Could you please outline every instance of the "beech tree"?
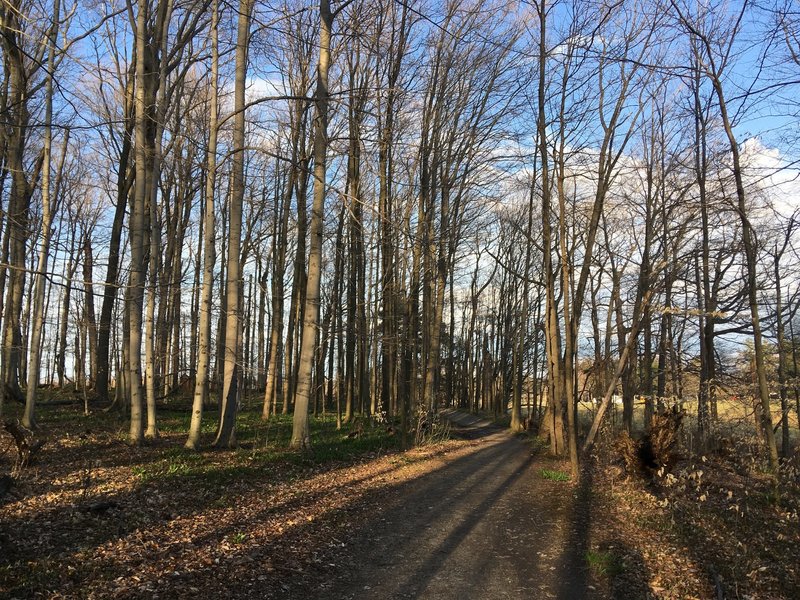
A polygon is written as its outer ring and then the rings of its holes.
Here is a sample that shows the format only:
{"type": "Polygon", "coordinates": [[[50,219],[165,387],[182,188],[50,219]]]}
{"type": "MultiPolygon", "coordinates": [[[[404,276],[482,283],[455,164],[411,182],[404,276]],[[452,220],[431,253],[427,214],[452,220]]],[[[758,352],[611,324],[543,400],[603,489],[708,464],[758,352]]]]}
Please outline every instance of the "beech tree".
{"type": "Polygon", "coordinates": [[[185,445],[191,449],[197,449],[200,439],[203,409],[209,393],[209,384],[211,349],[212,342],[211,338],[212,302],[214,271],[216,258],[215,245],[215,205],[217,157],[218,114],[219,31],[219,8],[217,0],[213,0],[210,30],[211,62],[209,101],[209,135],[206,156],[206,181],[204,190],[203,231],[203,275],[200,299],[197,365],[189,435],[185,445]]]}
{"type": "MultiPolygon", "coordinates": [[[[53,81],[58,59],[57,48],[61,14],[60,0],[53,0],[52,24],[47,33],[47,72],[45,76],[44,90],[45,96],[43,144],[42,151],[42,181],[41,186],[42,208],[40,246],[37,261],[37,269],[34,280],[33,319],[30,340],[30,347],[25,410],[22,422],[27,428],[32,428],[35,423],[34,413],[36,397],[40,376],[42,332],[43,326],[46,277],[48,268],[53,216],[57,205],[51,194],[52,143],[53,133],[53,81]]],[[[68,131],[64,140],[65,150],[68,142],[68,131]]],[[[64,152],[59,166],[63,167],[64,152]]]]}
{"type": "Polygon", "coordinates": [[[792,89],[797,63],[797,19],[789,6],[698,7],[683,1],[605,4],[578,0],[422,3],[348,0],[307,5],[293,0],[267,5],[245,0],[231,10],[213,0],[130,0],[118,6],[47,4],[19,0],[0,6],[0,116],[0,284],[2,348],[0,410],[8,398],[26,403],[24,425],[34,427],[40,384],[75,389],[86,410],[116,407],[135,445],[157,436],[159,407],[192,405],[185,446],[199,448],[204,419],[218,419],[214,446],[235,446],[238,413],[257,397],[263,420],[293,418],[292,447],[310,449],[312,414],[360,432],[367,423],[387,423],[406,446],[423,435],[442,404],[509,416],[511,429],[536,428],[578,469],[581,437],[590,448],[616,394],[622,398],[621,426],[633,433],[676,400],[697,404],[697,440],[714,445],[723,386],[732,374],[722,355],[728,343],[754,338],[760,425],[770,460],[777,461],[776,429],[786,450],[790,411],[795,228],[766,227],[787,217],[771,177],[755,172],[771,159],[791,163],[791,135],[742,141],[746,115],[775,111],[774,90],[792,89]],[[770,341],[776,341],[779,357],[775,383],[766,376],[770,341]],[[770,394],[781,402],[781,422],[772,424],[770,394]],[[753,47],[741,53],[747,31],[753,47]],[[763,67],[747,74],[748,60],[763,67]]]}
{"type": "Polygon", "coordinates": [[[215,446],[229,447],[235,445],[235,426],[240,394],[241,376],[240,364],[241,324],[241,306],[240,301],[242,280],[241,253],[242,214],[245,189],[244,173],[245,149],[245,84],[250,31],[250,20],[253,3],[249,0],[241,0],[238,13],[234,95],[234,116],[230,195],[228,206],[228,236],[225,295],[224,364],[222,395],[219,424],[215,440],[215,446]]]}
{"type": "Polygon", "coordinates": [[[6,176],[10,174],[10,186],[6,194],[0,278],[0,296],[4,295],[2,322],[3,353],[0,387],[0,413],[6,396],[22,402],[23,395],[19,385],[19,380],[25,358],[22,330],[23,301],[26,277],[26,246],[28,241],[32,199],[40,178],[44,160],[44,154],[39,152],[30,160],[31,132],[31,101],[48,80],[38,76],[44,65],[49,43],[37,43],[44,31],[44,39],[51,39],[47,32],[53,28],[53,21],[47,18],[45,27],[39,27],[43,15],[36,14],[34,5],[20,0],[3,4],[0,8],[0,42],[3,54],[4,92],[0,109],[5,117],[2,138],[4,166],[3,184],[4,192],[6,176]]]}
{"type": "Polygon", "coordinates": [[[313,202],[309,226],[310,242],[302,335],[297,378],[291,447],[303,450],[310,450],[310,436],[308,414],[312,391],[312,375],[319,320],[323,224],[326,189],[326,164],[328,140],[327,134],[329,90],[328,76],[330,67],[332,26],[335,15],[328,0],[320,0],[319,56],[315,97],[314,137],[313,158],[314,164],[313,202]]]}

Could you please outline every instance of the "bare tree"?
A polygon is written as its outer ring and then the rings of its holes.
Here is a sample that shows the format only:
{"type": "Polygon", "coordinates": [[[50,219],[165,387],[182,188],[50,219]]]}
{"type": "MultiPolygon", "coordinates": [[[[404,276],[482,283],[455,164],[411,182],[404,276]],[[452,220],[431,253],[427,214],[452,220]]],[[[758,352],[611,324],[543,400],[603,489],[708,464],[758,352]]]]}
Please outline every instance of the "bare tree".
{"type": "MultiPolygon", "coordinates": [[[[34,417],[36,394],[40,378],[42,332],[44,323],[44,308],[46,277],[48,267],[53,218],[57,198],[51,198],[51,183],[53,99],[53,82],[57,61],[57,49],[61,7],[60,0],[54,0],[53,5],[52,24],[47,35],[48,55],[45,88],[44,132],[42,154],[42,212],[40,242],[36,273],[34,277],[33,321],[30,339],[30,350],[25,410],[22,423],[30,429],[36,424],[34,417]]],[[[66,150],[62,155],[60,166],[63,167],[66,150]]],[[[64,140],[65,151],[68,141],[68,134],[64,140]]]]}
{"type": "Polygon", "coordinates": [[[235,430],[236,417],[239,402],[241,373],[240,362],[241,320],[240,292],[242,276],[241,257],[242,208],[245,189],[244,175],[245,145],[245,88],[248,54],[252,0],[241,0],[237,25],[237,35],[234,98],[234,116],[230,198],[228,209],[228,239],[225,293],[226,301],[225,307],[226,313],[224,336],[224,370],[220,419],[214,444],[218,447],[230,447],[236,445],[235,430]]]}
{"type": "Polygon", "coordinates": [[[302,336],[297,378],[291,447],[302,450],[310,450],[310,435],[308,413],[312,390],[312,377],[319,320],[323,224],[326,189],[326,164],[328,141],[327,133],[329,92],[328,76],[331,59],[331,43],[332,27],[335,14],[331,9],[329,0],[320,0],[319,62],[317,72],[317,84],[315,96],[314,145],[313,153],[314,169],[313,202],[309,227],[310,241],[302,336]]]}
{"type": "Polygon", "coordinates": [[[190,430],[185,446],[191,449],[196,449],[200,440],[203,408],[206,403],[209,392],[209,379],[211,348],[211,319],[214,270],[216,260],[215,243],[215,205],[217,158],[218,112],[218,92],[219,51],[218,46],[219,11],[218,0],[213,0],[212,7],[210,38],[211,48],[211,62],[209,104],[209,136],[206,157],[206,177],[204,199],[203,226],[203,278],[200,302],[198,362],[195,383],[190,430]]]}
{"type": "Polygon", "coordinates": [[[778,459],[777,447],[772,425],[769,395],[769,386],[767,381],[758,297],[757,276],[757,247],[749,216],[747,196],[743,179],[740,151],[725,93],[724,79],[731,55],[731,50],[739,32],[742,21],[749,7],[749,1],[744,1],[726,29],[721,29],[722,23],[709,23],[708,16],[712,14],[711,9],[703,9],[703,14],[694,16],[685,6],[680,5],[674,0],[669,0],[680,25],[696,43],[692,54],[714,90],[724,131],[729,145],[737,202],[737,209],[741,223],[747,274],[746,286],[750,309],[750,316],[753,335],[754,353],[760,403],[762,430],[768,450],[770,468],[777,469],[778,459]]]}

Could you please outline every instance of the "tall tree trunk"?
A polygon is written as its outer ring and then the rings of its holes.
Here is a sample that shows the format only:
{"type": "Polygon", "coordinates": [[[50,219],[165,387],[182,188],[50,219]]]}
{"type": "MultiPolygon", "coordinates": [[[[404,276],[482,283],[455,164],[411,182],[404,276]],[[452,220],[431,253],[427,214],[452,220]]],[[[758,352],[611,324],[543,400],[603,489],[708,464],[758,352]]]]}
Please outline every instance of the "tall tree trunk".
{"type": "Polygon", "coordinates": [[[205,203],[203,219],[203,281],[200,296],[199,333],[199,345],[197,371],[195,380],[191,419],[189,433],[185,446],[190,449],[196,449],[200,442],[203,409],[208,397],[211,352],[212,296],[213,290],[214,268],[216,260],[215,237],[215,204],[217,156],[218,112],[218,72],[219,66],[218,37],[219,15],[218,0],[212,0],[211,31],[211,78],[209,98],[210,105],[209,130],[209,138],[206,156],[206,178],[204,195],[205,203]]]}
{"type": "Polygon", "coordinates": [[[297,368],[296,356],[300,350],[296,345],[302,345],[298,333],[302,323],[302,305],[307,283],[306,260],[307,211],[306,202],[307,178],[304,174],[300,174],[296,192],[297,202],[297,245],[294,264],[292,296],[291,297],[284,356],[284,371],[286,378],[286,384],[283,396],[282,414],[288,414],[291,404],[294,400],[297,381],[295,375],[297,368]]]}
{"type": "Polygon", "coordinates": [[[147,264],[145,260],[145,248],[148,243],[147,234],[145,230],[147,201],[147,154],[146,70],[145,66],[148,0],[138,0],[138,12],[136,22],[136,85],[135,108],[135,191],[130,214],[130,272],[126,297],[129,332],[129,378],[131,406],[129,440],[134,445],[141,443],[144,437],[143,422],[142,358],[141,353],[143,322],[142,324],[144,292],[147,270],[147,264]]]}
{"type": "Polygon", "coordinates": [[[761,410],[762,430],[767,447],[770,468],[774,470],[778,468],[778,452],[772,424],[769,389],[767,378],[759,310],[757,279],[757,251],[749,218],[738,143],[736,139],[728,113],[721,81],[715,77],[712,81],[717,95],[723,124],[729,143],[733,164],[733,169],[737,198],[737,208],[741,223],[747,271],[747,288],[753,334],[754,352],[761,410]]]}
{"type": "MultiPolygon", "coordinates": [[[[155,336],[155,309],[157,285],[161,252],[157,203],[162,161],[162,139],[167,109],[167,39],[166,30],[170,21],[173,5],[172,0],[166,0],[166,4],[159,6],[156,29],[161,34],[156,36],[159,69],[155,105],[147,113],[155,113],[155,122],[152,126],[154,138],[153,137],[147,180],[148,185],[147,204],[149,211],[149,267],[151,284],[147,289],[145,328],[145,378],[147,413],[147,426],[144,436],[150,440],[158,437],[156,414],[156,402],[158,385],[156,369],[155,336]]],[[[166,353],[162,347],[161,354],[166,359],[166,353]]],[[[162,298],[162,304],[166,302],[166,298],[162,298]]]]}
{"type": "MultiPolygon", "coordinates": [[[[393,176],[392,146],[394,134],[395,105],[397,96],[396,87],[405,51],[408,34],[407,22],[408,5],[403,2],[399,28],[394,46],[395,54],[388,75],[385,104],[383,108],[378,150],[378,163],[381,265],[382,334],[381,345],[381,401],[385,410],[390,414],[395,414],[397,410],[396,388],[397,368],[398,327],[399,311],[396,288],[394,227],[393,176]]],[[[392,37],[396,36],[394,27],[392,37]]]]}
{"type": "Polygon", "coordinates": [[[708,203],[706,182],[708,165],[706,119],[700,97],[700,71],[699,66],[695,70],[692,86],[694,106],[695,144],[694,159],[695,175],[699,195],[701,219],[701,228],[700,269],[696,270],[700,281],[698,287],[700,306],[700,372],[698,392],[698,436],[704,444],[710,428],[709,408],[715,387],[715,319],[716,303],[712,291],[710,264],[710,239],[708,203]]]}
{"type": "MultiPolygon", "coordinates": [[[[514,354],[514,385],[510,428],[514,433],[524,430],[524,422],[522,418],[522,390],[524,383],[524,368],[523,364],[525,351],[525,343],[528,331],[528,325],[530,273],[533,243],[527,242],[525,246],[525,253],[522,288],[522,307],[517,329],[517,337],[514,354]]],[[[534,202],[535,192],[535,172],[532,178],[527,211],[526,236],[530,241],[533,231],[534,202]]]]}
{"type": "Polygon", "coordinates": [[[297,158],[297,148],[299,132],[299,127],[293,135],[292,154],[294,163],[289,168],[289,174],[285,185],[284,198],[280,200],[280,193],[276,190],[275,201],[276,223],[273,244],[272,299],[272,323],[268,351],[269,361],[266,373],[265,393],[261,419],[269,418],[270,412],[274,414],[277,404],[280,361],[281,357],[280,348],[283,331],[284,295],[285,290],[284,281],[286,258],[287,235],[289,223],[289,213],[296,172],[294,162],[297,158]]]}
{"type": "Polygon", "coordinates": [[[564,453],[563,404],[563,392],[561,385],[561,340],[558,320],[555,290],[556,284],[554,267],[552,259],[553,243],[551,220],[551,198],[549,152],[547,145],[546,96],[546,62],[547,56],[546,35],[547,31],[546,24],[547,15],[546,0],[541,0],[538,7],[539,19],[539,57],[537,126],[539,142],[539,158],[541,166],[542,205],[541,210],[543,257],[543,273],[545,278],[546,306],[545,329],[547,368],[549,383],[549,397],[544,430],[549,432],[551,451],[557,455],[564,453]]]}
{"type": "Polygon", "coordinates": [[[75,241],[77,224],[73,222],[71,226],[69,248],[70,248],[69,257],[65,266],[64,272],[65,284],[63,288],[63,292],[59,317],[59,327],[56,356],[56,370],[58,381],[58,386],[63,389],[66,379],[66,356],[68,341],[68,326],[74,273],[77,268],[77,262],[74,257],[75,253],[75,241]]]}
{"type": "Polygon", "coordinates": [[[301,351],[296,390],[291,447],[308,451],[311,447],[308,414],[308,409],[311,396],[311,381],[314,364],[316,331],[319,323],[319,314],[324,211],[326,179],[327,130],[328,112],[328,74],[330,63],[330,47],[333,16],[331,12],[329,0],[320,0],[320,49],[317,86],[315,97],[314,154],[314,176],[313,199],[310,226],[310,248],[301,351]]]}
{"type": "Polygon", "coordinates": [[[90,387],[94,386],[96,380],[97,366],[97,325],[95,313],[93,278],[93,270],[94,266],[93,253],[91,242],[91,232],[86,232],[84,238],[83,253],[84,257],[83,264],[83,274],[85,294],[85,304],[84,309],[88,335],[87,345],[89,369],[89,383],[90,387]]]}
{"type": "Polygon", "coordinates": [[[253,0],[240,0],[238,17],[234,97],[234,116],[230,203],[229,210],[228,251],[226,281],[226,309],[223,388],[219,425],[214,445],[218,447],[233,447],[236,443],[235,428],[240,392],[239,348],[240,344],[241,322],[240,290],[241,286],[241,238],[244,191],[245,131],[245,90],[251,14],[253,0]]]}
{"type": "Polygon", "coordinates": [[[723,72],[742,17],[748,4],[743,2],[736,26],[721,48],[689,20],[676,3],[672,2],[672,8],[677,14],[684,28],[691,34],[694,57],[712,86],[719,110],[719,114],[727,140],[732,162],[732,171],[736,190],[737,210],[741,225],[746,265],[746,286],[753,337],[753,346],[762,431],[767,449],[770,468],[774,471],[778,466],[778,452],[772,424],[770,402],[758,301],[757,275],[757,249],[753,235],[752,225],[748,216],[747,197],[743,180],[739,145],[733,129],[733,122],[730,116],[723,86],[723,72]],[[718,65],[717,51],[724,52],[724,57],[718,65]]]}
{"type": "MultiPolygon", "coordinates": [[[[41,55],[31,57],[23,49],[21,21],[27,18],[18,0],[4,3],[0,11],[0,42],[5,60],[3,70],[8,73],[9,93],[6,105],[9,109],[5,117],[11,133],[6,137],[6,168],[11,174],[11,186],[8,196],[4,245],[8,244],[8,277],[2,324],[3,345],[0,378],[0,413],[6,395],[10,395],[15,401],[26,402],[19,384],[24,352],[22,333],[23,301],[25,294],[27,263],[27,243],[29,236],[30,205],[35,186],[42,168],[43,154],[38,155],[31,173],[26,172],[24,161],[30,119],[29,106],[29,86],[37,68],[44,62],[41,55]],[[26,60],[33,63],[34,73],[26,68],[26,60]]],[[[41,44],[41,52],[48,48],[49,44],[41,44]]]]}
{"type": "Polygon", "coordinates": [[[48,66],[46,78],[42,178],[42,214],[39,255],[34,281],[33,320],[31,336],[25,409],[22,421],[24,426],[32,429],[35,425],[35,408],[36,394],[40,377],[41,345],[44,322],[44,301],[53,216],[58,198],[51,198],[51,177],[53,98],[53,77],[55,69],[56,53],[60,15],[60,0],[53,0],[52,24],[48,36],[48,66]]]}
{"type": "Polygon", "coordinates": [[[125,215],[128,205],[128,198],[135,180],[129,166],[135,122],[135,75],[136,63],[135,58],[130,68],[124,93],[123,112],[125,120],[118,167],[116,204],[109,243],[105,284],[103,288],[103,298],[98,328],[96,393],[100,401],[107,401],[110,376],[110,346],[112,318],[118,291],[120,249],[125,215]]]}
{"type": "Polygon", "coordinates": [[[785,368],[785,328],[783,316],[782,291],[781,287],[782,282],[778,255],[776,257],[774,267],[775,278],[776,300],[775,310],[776,314],[777,343],[778,349],[778,361],[777,370],[781,409],[781,455],[785,458],[789,456],[790,449],[789,440],[789,410],[785,368]]]}
{"type": "Polygon", "coordinates": [[[266,356],[265,358],[266,344],[265,334],[266,328],[267,292],[269,265],[268,259],[266,265],[262,265],[259,259],[258,298],[257,318],[256,327],[256,353],[255,386],[258,391],[266,385],[265,376],[266,356]]]}

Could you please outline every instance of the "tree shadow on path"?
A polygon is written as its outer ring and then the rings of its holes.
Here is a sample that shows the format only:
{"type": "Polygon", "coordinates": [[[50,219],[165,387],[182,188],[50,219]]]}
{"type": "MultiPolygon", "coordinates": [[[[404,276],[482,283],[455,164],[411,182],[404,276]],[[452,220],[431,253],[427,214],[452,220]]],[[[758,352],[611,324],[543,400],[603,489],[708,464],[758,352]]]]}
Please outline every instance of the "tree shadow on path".
{"type": "Polygon", "coordinates": [[[578,599],[586,597],[583,550],[564,551],[573,541],[570,519],[573,509],[572,487],[540,478],[529,446],[496,427],[477,422],[459,425],[459,433],[477,441],[477,450],[444,465],[441,469],[399,486],[343,541],[344,547],[331,552],[324,560],[334,568],[315,590],[292,590],[288,598],[324,597],[369,599],[434,598],[479,598],[487,600],[511,598],[551,598],[578,599]]]}

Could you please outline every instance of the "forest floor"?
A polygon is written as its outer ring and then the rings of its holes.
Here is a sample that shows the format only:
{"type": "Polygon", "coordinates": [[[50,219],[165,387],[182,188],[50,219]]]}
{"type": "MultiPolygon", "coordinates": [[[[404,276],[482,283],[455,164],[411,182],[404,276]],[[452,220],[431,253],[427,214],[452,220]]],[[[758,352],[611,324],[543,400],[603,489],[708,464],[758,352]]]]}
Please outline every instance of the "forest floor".
{"type": "MultiPolygon", "coordinates": [[[[239,415],[240,449],[184,451],[185,411],[163,410],[159,440],[135,449],[125,444],[123,422],[99,412],[84,418],[75,406],[41,407],[44,447],[0,500],[0,597],[17,598],[418,598],[776,598],[797,598],[800,533],[794,497],[765,479],[763,491],[749,474],[719,481],[695,465],[681,465],[669,486],[621,480],[612,470],[593,465],[579,481],[570,481],[564,464],[547,456],[535,438],[508,435],[502,428],[461,413],[450,414],[453,435],[403,453],[391,431],[361,423],[338,432],[332,419],[314,419],[312,456],[285,451],[291,425],[288,416],[262,423],[255,412],[239,415]]],[[[15,449],[8,434],[0,432],[0,477],[12,467],[15,449]]],[[[213,431],[213,413],[205,429],[213,431]]]]}

